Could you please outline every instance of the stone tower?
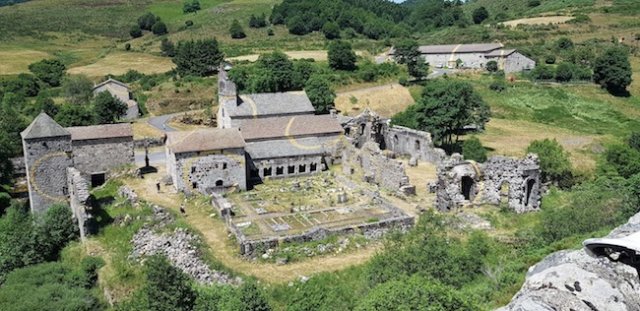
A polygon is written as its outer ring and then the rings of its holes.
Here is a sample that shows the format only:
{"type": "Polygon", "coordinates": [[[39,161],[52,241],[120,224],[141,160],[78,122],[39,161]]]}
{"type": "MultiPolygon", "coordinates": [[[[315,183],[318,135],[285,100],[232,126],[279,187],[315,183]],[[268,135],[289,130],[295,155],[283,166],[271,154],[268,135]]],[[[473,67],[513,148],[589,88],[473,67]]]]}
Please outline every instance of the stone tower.
{"type": "Polygon", "coordinates": [[[31,211],[34,213],[46,211],[49,206],[56,203],[66,203],[68,191],[67,186],[67,168],[72,166],[72,151],[71,134],[42,111],[35,119],[21,134],[22,138],[26,169],[31,211]]]}
{"type": "Polygon", "coordinates": [[[231,107],[239,105],[237,85],[229,79],[228,72],[231,68],[230,66],[223,63],[219,69],[218,74],[218,99],[219,107],[217,116],[218,128],[231,128],[231,120],[228,114],[225,110],[226,107],[231,107]]]}

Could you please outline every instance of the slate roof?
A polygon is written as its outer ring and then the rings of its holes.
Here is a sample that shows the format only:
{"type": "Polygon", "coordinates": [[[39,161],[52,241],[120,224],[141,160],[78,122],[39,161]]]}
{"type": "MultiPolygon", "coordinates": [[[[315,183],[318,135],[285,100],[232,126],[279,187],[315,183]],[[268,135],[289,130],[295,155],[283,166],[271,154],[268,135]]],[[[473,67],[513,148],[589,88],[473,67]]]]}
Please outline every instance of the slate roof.
{"type": "Polygon", "coordinates": [[[274,93],[265,93],[241,95],[237,105],[231,104],[225,104],[225,113],[231,117],[239,117],[264,116],[286,114],[314,113],[315,109],[304,91],[298,92],[274,93]]]}
{"type": "MultiPolygon", "coordinates": [[[[486,53],[494,50],[502,48],[502,45],[498,43],[482,43],[478,44],[463,44],[441,45],[427,45],[418,47],[419,51],[423,54],[440,54],[463,53],[473,53],[477,52],[482,53],[482,52],[486,53]]],[[[389,53],[391,55],[395,55],[395,50],[396,49],[392,48],[389,53]]]]}
{"type": "Polygon", "coordinates": [[[88,140],[101,139],[116,138],[129,137],[133,137],[133,130],[131,124],[127,123],[120,124],[107,124],[90,126],[70,127],[66,128],[71,134],[72,141],[88,140]]]}
{"type": "Polygon", "coordinates": [[[168,132],[166,146],[174,153],[179,153],[217,150],[241,148],[245,148],[245,142],[238,129],[215,129],[205,129],[186,132],[168,132]]]}
{"type": "Polygon", "coordinates": [[[57,123],[49,116],[45,113],[41,112],[34,120],[21,134],[23,139],[32,139],[50,137],[54,137],[67,136],[71,135],[68,131],[57,123]]]}
{"type": "Polygon", "coordinates": [[[301,156],[322,155],[325,149],[318,138],[314,137],[309,137],[292,140],[288,139],[273,140],[247,143],[246,150],[250,155],[253,160],[276,158],[294,157],[301,156]]]}
{"type": "Polygon", "coordinates": [[[493,51],[492,52],[485,55],[487,57],[494,57],[507,56],[515,52],[517,50],[513,49],[501,49],[493,51]]]}
{"type": "Polygon", "coordinates": [[[343,129],[337,119],[329,115],[298,115],[300,116],[281,117],[277,117],[247,120],[243,122],[240,128],[242,135],[246,141],[250,141],[281,138],[286,137],[292,137],[309,136],[325,134],[343,134],[343,129]]]}
{"type": "Polygon", "coordinates": [[[93,87],[93,90],[99,88],[108,84],[116,84],[128,89],[129,89],[129,86],[126,84],[117,80],[110,78],[109,79],[98,84],[93,87]]]}

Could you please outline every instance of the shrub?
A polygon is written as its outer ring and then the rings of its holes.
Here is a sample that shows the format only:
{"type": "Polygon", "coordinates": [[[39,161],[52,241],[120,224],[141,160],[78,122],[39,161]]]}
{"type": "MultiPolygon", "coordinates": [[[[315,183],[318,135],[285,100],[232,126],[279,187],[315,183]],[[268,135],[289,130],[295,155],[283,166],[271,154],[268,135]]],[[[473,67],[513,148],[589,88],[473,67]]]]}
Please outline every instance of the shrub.
{"type": "Polygon", "coordinates": [[[489,85],[489,89],[499,93],[505,90],[506,88],[506,83],[504,80],[500,79],[496,80],[495,80],[489,85]]]}
{"type": "Polygon", "coordinates": [[[194,25],[194,22],[191,20],[187,20],[186,22],[185,20],[185,25],[186,27],[190,27],[194,25]]]}
{"type": "Polygon", "coordinates": [[[555,140],[543,139],[545,140],[534,140],[527,148],[527,153],[532,153],[537,154],[540,162],[540,166],[542,173],[543,180],[546,182],[552,182],[561,187],[566,188],[570,187],[573,182],[572,167],[568,155],[560,144],[555,140]]]}
{"type": "Polygon", "coordinates": [[[176,71],[182,76],[187,76],[191,75],[196,76],[207,76],[215,72],[223,59],[224,55],[219,49],[218,42],[214,39],[209,40],[187,41],[180,41],[175,49],[175,54],[172,60],[176,65],[176,71]]]}
{"type": "Polygon", "coordinates": [[[555,79],[559,82],[569,82],[573,77],[574,68],[573,64],[565,62],[562,62],[556,69],[555,79]]]}
{"type": "Polygon", "coordinates": [[[405,86],[405,87],[409,85],[409,82],[407,77],[405,76],[401,76],[398,83],[403,86],[405,86]]]}
{"type": "Polygon", "coordinates": [[[168,33],[167,27],[165,23],[161,21],[157,21],[152,27],[152,32],[156,35],[163,35],[168,33]]]}
{"type": "Polygon", "coordinates": [[[607,148],[604,154],[604,157],[606,164],[613,168],[619,175],[625,178],[629,178],[634,175],[640,173],[640,151],[637,150],[628,145],[617,144],[607,148]]]}
{"type": "Polygon", "coordinates": [[[548,64],[555,64],[556,60],[556,56],[551,54],[548,54],[545,58],[545,63],[548,64]]]}
{"type": "Polygon", "coordinates": [[[590,81],[592,78],[593,74],[590,68],[585,66],[574,66],[573,71],[573,77],[575,80],[586,81],[590,81]]]}
{"type": "Polygon", "coordinates": [[[287,27],[290,33],[296,35],[304,35],[310,32],[311,31],[307,28],[307,24],[304,22],[300,16],[295,16],[287,20],[287,27]]]}
{"type": "Polygon", "coordinates": [[[237,19],[234,19],[231,25],[229,30],[230,34],[233,39],[241,39],[246,37],[246,35],[242,27],[237,19]]]}
{"type": "Polygon", "coordinates": [[[140,29],[145,30],[151,31],[154,24],[160,19],[153,14],[149,12],[148,12],[138,18],[137,22],[140,29]]]}
{"type": "Polygon", "coordinates": [[[132,26],[129,33],[132,38],[138,38],[142,36],[143,34],[141,29],[140,26],[136,25],[132,26]]]}
{"type": "Polygon", "coordinates": [[[562,37],[558,39],[555,44],[557,48],[561,50],[565,50],[573,48],[574,44],[573,44],[572,40],[566,37],[562,37]]]}
{"type": "Polygon", "coordinates": [[[265,14],[264,13],[258,17],[252,14],[250,18],[249,25],[249,27],[254,28],[262,28],[267,26],[267,23],[265,14]]]}
{"type": "Polygon", "coordinates": [[[535,80],[549,80],[554,78],[555,74],[554,69],[549,66],[547,66],[542,64],[537,66],[533,69],[531,73],[531,77],[535,80]]]}
{"type": "Polygon", "coordinates": [[[185,2],[183,6],[183,13],[187,14],[188,13],[194,13],[200,10],[201,9],[200,2],[197,0],[193,0],[189,2],[185,2]]]}
{"type": "Polygon", "coordinates": [[[474,10],[472,14],[472,18],[475,24],[480,24],[489,17],[489,13],[485,7],[481,6],[474,10]]]}
{"type": "Polygon", "coordinates": [[[486,150],[477,137],[473,136],[466,140],[465,140],[462,146],[462,150],[464,158],[468,160],[473,160],[481,163],[487,161],[487,152],[486,150]]]}
{"type": "Polygon", "coordinates": [[[131,45],[130,43],[126,43],[124,47],[125,49],[125,51],[130,51],[131,49],[131,45]]]}
{"type": "Polygon", "coordinates": [[[83,75],[73,75],[65,78],[62,83],[62,92],[66,99],[73,104],[87,104],[93,96],[93,82],[83,75]]]}
{"type": "Polygon", "coordinates": [[[492,72],[496,72],[498,69],[498,63],[496,61],[492,60],[492,61],[487,62],[486,67],[487,71],[492,72]]]}
{"type": "Polygon", "coordinates": [[[614,47],[609,49],[601,56],[596,59],[594,66],[594,73],[593,77],[594,81],[613,93],[623,93],[631,83],[632,79],[632,72],[628,56],[628,52],[622,48],[618,47],[614,47]]]}
{"type": "Polygon", "coordinates": [[[633,131],[629,137],[628,141],[628,145],[638,151],[640,151],[640,131],[633,131]]]}
{"type": "Polygon", "coordinates": [[[161,51],[164,56],[170,57],[174,57],[175,55],[175,45],[169,39],[165,38],[161,41],[161,51]]]}
{"type": "Polygon", "coordinates": [[[270,36],[274,36],[274,30],[272,28],[268,28],[267,31],[267,35],[270,36]]]}
{"type": "Polygon", "coordinates": [[[29,65],[29,70],[37,77],[42,81],[47,84],[54,87],[59,86],[63,77],[65,73],[66,68],[64,64],[59,60],[55,59],[46,59],[29,65]]]}
{"type": "Polygon", "coordinates": [[[180,311],[192,310],[196,296],[189,283],[189,278],[181,271],[171,265],[165,257],[159,255],[155,255],[148,258],[145,263],[146,281],[142,291],[148,302],[148,310],[173,310],[180,311]]]}
{"type": "Polygon", "coordinates": [[[105,91],[98,94],[95,99],[93,107],[97,123],[101,124],[112,123],[116,122],[120,117],[126,114],[127,110],[127,105],[106,91],[105,91]]]}
{"type": "Polygon", "coordinates": [[[529,0],[527,4],[530,7],[536,7],[540,5],[541,4],[540,0],[529,0]]]}

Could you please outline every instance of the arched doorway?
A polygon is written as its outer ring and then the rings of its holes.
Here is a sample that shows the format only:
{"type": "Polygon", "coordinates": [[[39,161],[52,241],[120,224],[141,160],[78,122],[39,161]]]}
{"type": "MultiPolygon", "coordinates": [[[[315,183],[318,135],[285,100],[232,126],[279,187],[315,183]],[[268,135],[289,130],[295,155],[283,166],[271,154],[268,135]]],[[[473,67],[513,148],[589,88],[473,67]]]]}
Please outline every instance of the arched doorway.
{"type": "Polygon", "coordinates": [[[223,185],[223,180],[217,180],[215,183],[216,187],[222,187],[223,185]]]}
{"type": "Polygon", "coordinates": [[[470,201],[472,200],[474,195],[473,190],[475,182],[470,176],[463,176],[461,180],[461,194],[464,196],[465,200],[469,200],[470,201]]]}

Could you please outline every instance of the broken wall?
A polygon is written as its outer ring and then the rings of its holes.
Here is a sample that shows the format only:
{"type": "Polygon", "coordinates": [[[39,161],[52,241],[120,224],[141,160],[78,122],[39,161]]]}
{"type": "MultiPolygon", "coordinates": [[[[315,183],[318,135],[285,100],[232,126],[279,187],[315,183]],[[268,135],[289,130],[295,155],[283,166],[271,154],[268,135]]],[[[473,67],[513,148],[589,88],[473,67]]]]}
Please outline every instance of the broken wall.
{"type": "Polygon", "coordinates": [[[185,153],[169,156],[167,164],[175,186],[178,191],[182,191],[189,192],[194,190],[206,194],[232,187],[236,187],[241,190],[247,190],[245,158],[243,149],[235,149],[222,152],[208,154],[204,153],[185,153]]]}
{"type": "Polygon", "coordinates": [[[75,168],[71,167],[67,169],[67,179],[69,194],[69,205],[78,224],[81,239],[84,240],[86,236],[90,231],[89,223],[92,217],[90,213],[91,208],[90,201],[91,197],[90,192],[90,183],[82,177],[81,172],[75,168]]]}

